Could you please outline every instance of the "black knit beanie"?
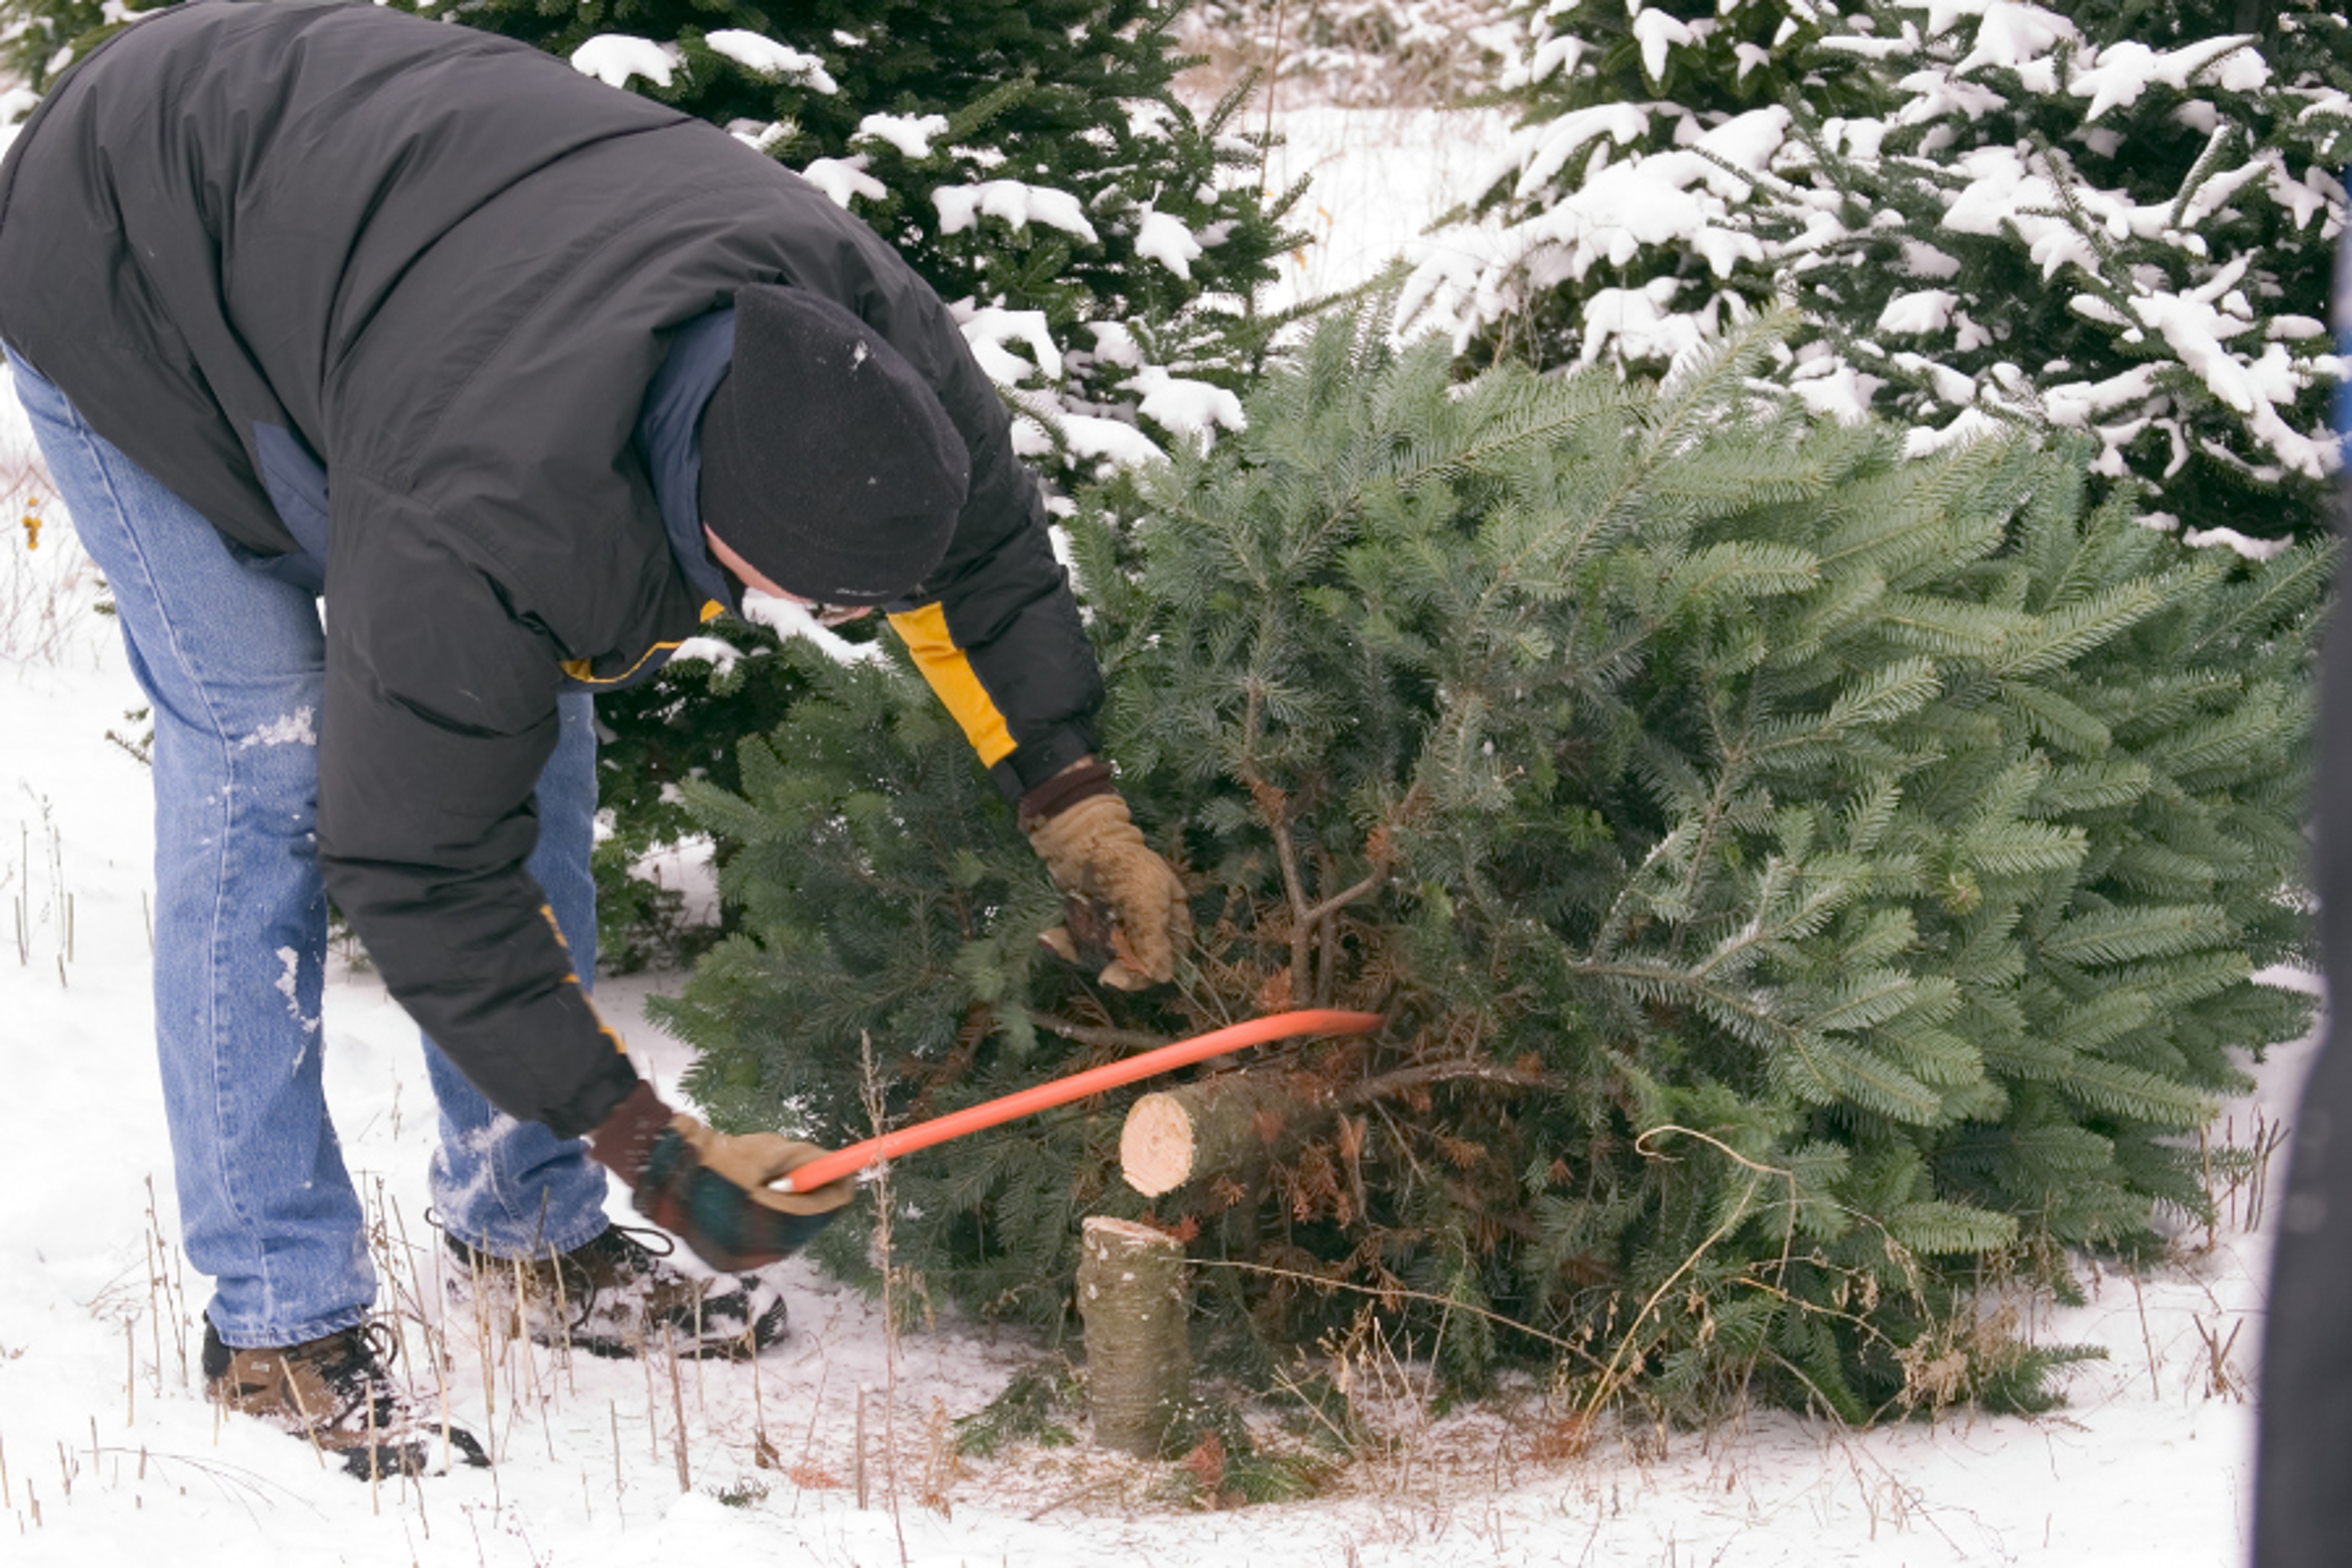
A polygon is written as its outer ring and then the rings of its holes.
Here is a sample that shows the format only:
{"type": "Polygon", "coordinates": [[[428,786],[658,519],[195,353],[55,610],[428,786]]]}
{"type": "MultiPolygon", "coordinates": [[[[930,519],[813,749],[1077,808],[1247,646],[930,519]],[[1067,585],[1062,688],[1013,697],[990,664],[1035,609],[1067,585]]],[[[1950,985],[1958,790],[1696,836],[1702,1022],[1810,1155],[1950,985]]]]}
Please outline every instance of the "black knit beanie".
{"type": "Polygon", "coordinates": [[[803,289],[757,284],[736,292],[732,367],[706,404],[700,428],[699,506],[703,523],[762,574],[794,595],[829,605],[875,605],[905,596],[941,561],[968,490],[968,450],[936,395],[907,359],[851,312],[803,289]]]}

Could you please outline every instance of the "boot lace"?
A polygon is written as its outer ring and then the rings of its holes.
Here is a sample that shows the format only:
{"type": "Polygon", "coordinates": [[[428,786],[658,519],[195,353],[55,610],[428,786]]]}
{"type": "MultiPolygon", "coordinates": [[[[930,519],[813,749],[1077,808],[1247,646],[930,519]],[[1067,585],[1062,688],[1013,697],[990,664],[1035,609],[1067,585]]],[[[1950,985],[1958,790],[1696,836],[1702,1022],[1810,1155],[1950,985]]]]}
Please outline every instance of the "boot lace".
{"type": "Polygon", "coordinates": [[[383,1322],[373,1320],[333,1334],[302,1358],[312,1364],[336,1404],[331,1412],[305,1412],[306,1418],[336,1431],[361,1432],[369,1429],[373,1406],[373,1427],[381,1434],[388,1431],[399,1418],[398,1402],[387,1372],[398,1352],[398,1336],[383,1322]]]}

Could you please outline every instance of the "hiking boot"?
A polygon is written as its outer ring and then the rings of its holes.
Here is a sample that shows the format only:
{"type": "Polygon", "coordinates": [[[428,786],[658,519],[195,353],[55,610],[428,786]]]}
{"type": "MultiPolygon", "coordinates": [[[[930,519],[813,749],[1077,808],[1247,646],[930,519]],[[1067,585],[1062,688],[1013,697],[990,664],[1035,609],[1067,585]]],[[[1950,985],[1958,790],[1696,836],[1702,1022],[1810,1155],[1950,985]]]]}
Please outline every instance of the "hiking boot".
{"type": "Polygon", "coordinates": [[[458,1265],[446,1284],[452,1309],[462,1313],[488,1312],[491,1325],[544,1346],[566,1345],[602,1357],[635,1357],[652,1348],[698,1358],[747,1359],[783,1339],[787,1327],[787,1305],[776,1288],[750,1273],[703,1279],[688,1275],[663,1260],[671,1247],[667,1236],[613,1226],[570,1252],[519,1260],[496,1258],[444,1231],[445,1239],[458,1265]],[[638,1239],[642,1235],[659,1244],[658,1253],[638,1239]]]}
{"type": "Polygon", "coordinates": [[[227,1346],[207,1319],[201,1363],[208,1394],[229,1410],[254,1416],[309,1441],[355,1478],[420,1476],[447,1468],[434,1463],[446,1432],[447,1455],[471,1467],[486,1467],[488,1459],[471,1433],[415,1409],[387,1374],[394,1340],[383,1324],[361,1324],[289,1347],[236,1348],[227,1346]]]}

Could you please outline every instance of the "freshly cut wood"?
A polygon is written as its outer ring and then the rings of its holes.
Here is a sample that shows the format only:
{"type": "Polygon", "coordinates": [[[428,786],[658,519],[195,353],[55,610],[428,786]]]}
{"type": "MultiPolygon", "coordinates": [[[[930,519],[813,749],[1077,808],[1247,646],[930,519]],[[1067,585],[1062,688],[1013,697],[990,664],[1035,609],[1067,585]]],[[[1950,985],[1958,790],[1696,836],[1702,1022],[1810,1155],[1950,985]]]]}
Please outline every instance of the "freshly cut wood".
{"type": "Polygon", "coordinates": [[[1103,1446],[1144,1458],[1159,1457],[1188,1395],[1191,1372],[1182,1247],[1166,1234],[1129,1221],[1095,1215],[1085,1220],[1076,1284],[1087,1352],[1087,1388],[1096,1440],[1103,1446]]]}
{"type": "Polygon", "coordinates": [[[1259,1165],[1307,1126],[1322,1120],[1316,1108],[1246,1073],[1233,1073],[1141,1096],[1130,1109],[1122,1131],[1120,1155],[1125,1179],[1142,1194],[1156,1197],[1192,1182],[1223,1174],[1236,1174],[1259,1165]]]}

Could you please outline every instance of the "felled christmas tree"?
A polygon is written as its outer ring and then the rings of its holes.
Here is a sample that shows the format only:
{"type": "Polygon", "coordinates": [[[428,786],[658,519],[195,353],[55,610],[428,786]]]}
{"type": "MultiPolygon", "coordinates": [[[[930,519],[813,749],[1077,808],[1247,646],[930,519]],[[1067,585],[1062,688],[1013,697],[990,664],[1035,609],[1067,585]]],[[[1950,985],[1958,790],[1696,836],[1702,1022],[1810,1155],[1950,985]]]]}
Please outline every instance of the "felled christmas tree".
{"type": "MultiPolygon", "coordinates": [[[[2240,1077],[2231,1049],[2293,1037],[2308,1004],[2248,978],[2305,940],[2295,905],[2309,638],[2328,557],[2306,547],[2242,569],[2085,500],[2081,454],[1997,440],[1905,462],[1898,431],[1825,421],[1755,386],[1776,340],[1758,333],[1658,393],[1598,370],[1559,379],[1505,366],[1462,385],[1442,342],[1399,353],[1343,321],[1250,399],[1246,432],[1095,492],[1075,536],[1112,690],[1107,741],[1139,820],[1187,872],[1201,936],[1177,988],[1139,997],[1097,991],[1037,948],[1059,903],[949,722],[904,668],[793,659],[813,688],[776,742],[746,746],[740,795],[689,786],[694,808],[744,847],[725,870],[745,931],[709,955],[671,1016],[703,1052],[691,1086],[721,1120],[840,1141],[869,1132],[859,1040],[870,1038],[888,1117],[928,1116],[1156,1041],[1286,1005],[1334,1004],[1387,1015],[1381,1037],[1262,1052],[1226,1076],[1286,1130],[1148,1200],[1118,1177],[1117,1145],[1132,1092],[903,1161],[895,1177],[897,1261],[980,1311],[1060,1321],[1085,1215],[1150,1220],[1191,1244],[1203,1310],[1236,1345],[1279,1352],[1377,1303],[1465,1376],[1505,1355],[1559,1358],[1596,1405],[1626,1390],[1689,1411],[1744,1386],[1857,1418],[1952,1392],[2028,1398],[2039,1362],[1978,1336],[1955,1291],[1981,1265],[2061,1276],[2060,1247],[2137,1236],[2155,1205],[2205,1202],[2179,1140],[2240,1077]]],[[[845,1223],[827,1256],[856,1270],[863,1238],[845,1223]]]]}
{"type": "Polygon", "coordinates": [[[2091,434],[2095,473],[2153,485],[2158,509],[2189,526],[2263,538],[2322,536],[2332,455],[2325,401],[2341,369],[2324,331],[2332,255],[2347,210],[2338,174],[2352,152],[2352,26],[2336,13],[2226,5],[2115,4],[2053,10],[2011,0],[1677,0],[1633,7],[1568,0],[1549,5],[1509,87],[1528,120],[1496,165],[1480,227],[1446,234],[1419,270],[1406,304],[1450,323],[1465,348],[1661,371],[1675,354],[1782,299],[1804,320],[1780,374],[1819,408],[1884,413],[1917,426],[1922,447],[2001,425],[2046,423],[2091,434]]]}

